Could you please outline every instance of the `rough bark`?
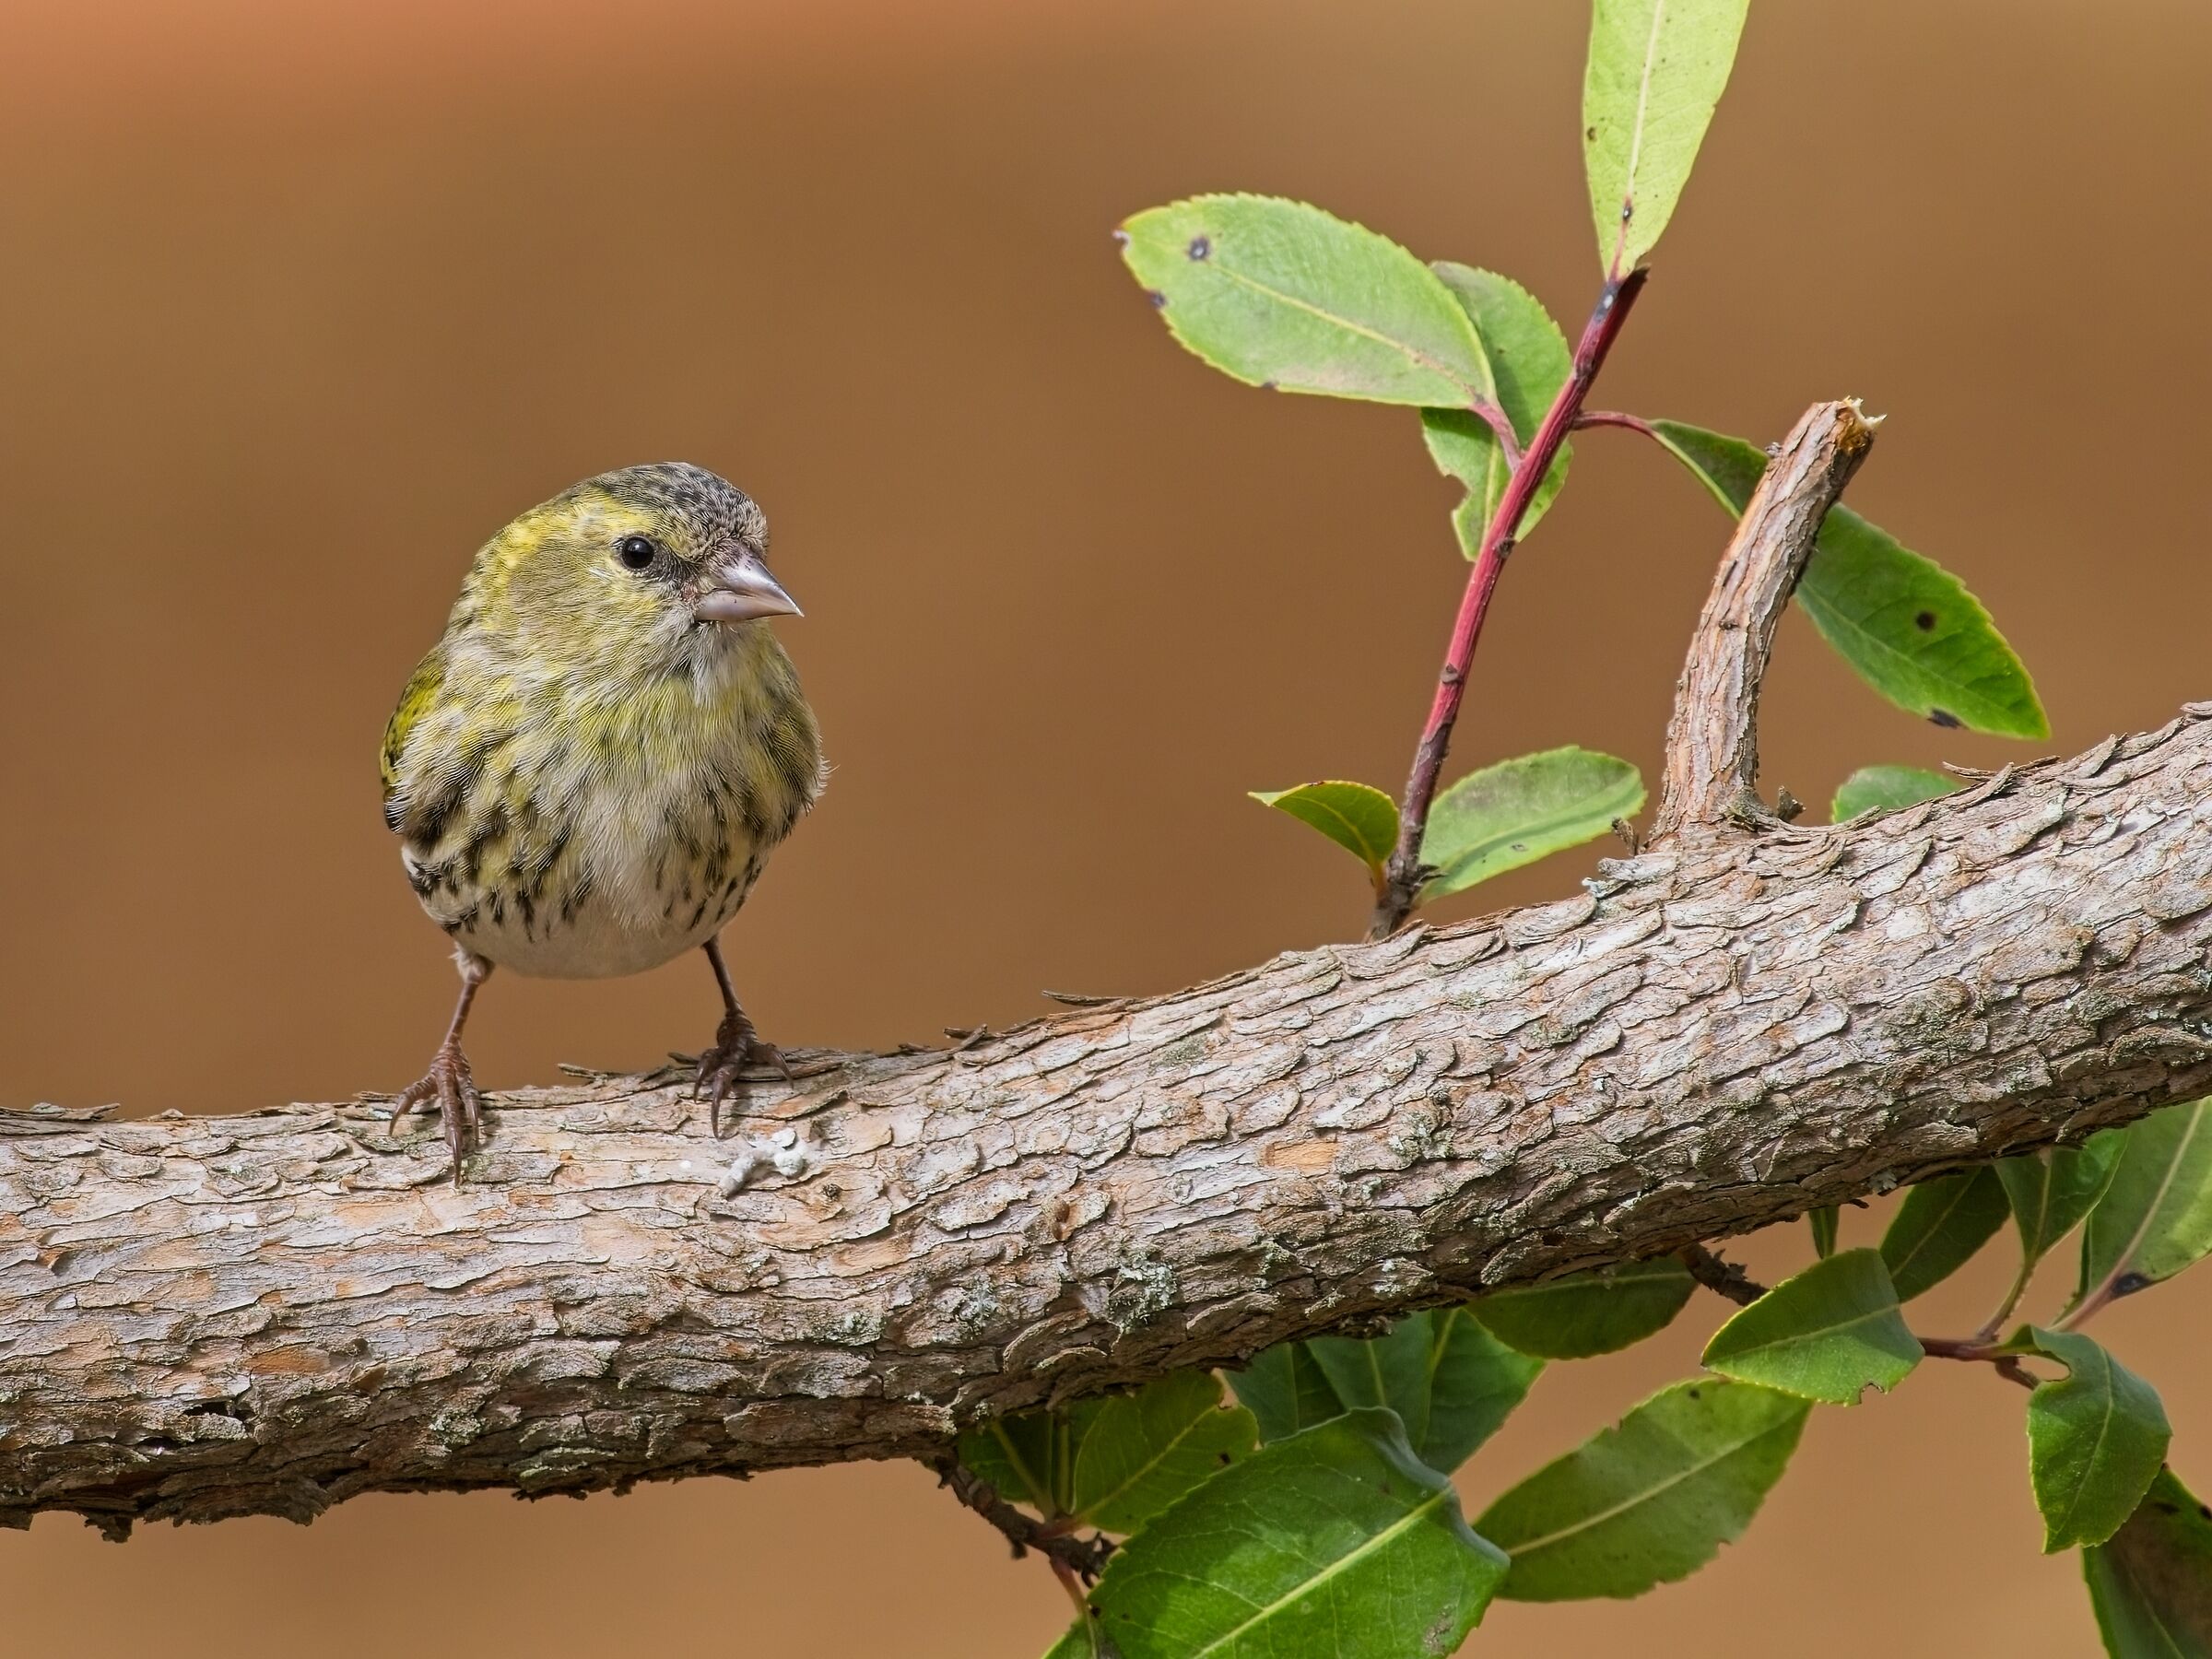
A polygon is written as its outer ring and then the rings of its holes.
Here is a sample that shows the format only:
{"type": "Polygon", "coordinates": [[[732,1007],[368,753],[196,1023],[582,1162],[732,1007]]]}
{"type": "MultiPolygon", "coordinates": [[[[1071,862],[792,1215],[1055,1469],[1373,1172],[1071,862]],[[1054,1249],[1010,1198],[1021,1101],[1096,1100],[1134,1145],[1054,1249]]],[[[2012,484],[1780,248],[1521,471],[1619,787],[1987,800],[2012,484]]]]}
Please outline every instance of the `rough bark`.
{"type": "Polygon", "coordinates": [[[67,1509],[118,1535],[138,1518],[307,1517],[358,1491],[511,1488],[532,1494],[853,1458],[929,1454],[970,1419],[1244,1356],[1270,1343],[1568,1269],[1669,1251],[2112,1123],[2212,1089],[2212,704],[2160,730],[1996,775],[1947,799],[1847,829],[1702,823],[1602,871],[1575,899],[1367,945],[1303,951],[1162,999],[1088,1008],[932,1053],[794,1055],[806,1076],[748,1086],[735,1138],[717,1144],[675,1072],[495,1096],[489,1147],[456,1190],[434,1135],[394,1141],[378,1102],[289,1106],[242,1116],[104,1124],[62,1114],[0,1116],[0,1523],[67,1509]]]}
{"type": "Polygon", "coordinates": [[[1755,821],[1767,815],[1754,790],[1758,770],[1756,707],[1780,618],[1800,579],[1827,513],[1871,449],[1875,433],[1854,402],[1816,406],[1774,451],[1758,488],[1743,512],[1702,613],[1677,693],[1669,725],[1662,804],[1654,817],[1653,840],[1664,839],[1692,826],[1719,827],[1755,821]]]}

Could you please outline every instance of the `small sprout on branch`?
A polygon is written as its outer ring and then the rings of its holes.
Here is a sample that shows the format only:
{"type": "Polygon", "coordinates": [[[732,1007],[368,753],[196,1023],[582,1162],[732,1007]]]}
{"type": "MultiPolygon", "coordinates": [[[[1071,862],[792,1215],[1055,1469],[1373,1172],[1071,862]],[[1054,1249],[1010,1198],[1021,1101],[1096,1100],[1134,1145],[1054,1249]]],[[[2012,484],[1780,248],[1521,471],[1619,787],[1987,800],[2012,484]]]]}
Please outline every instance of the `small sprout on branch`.
{"type": "Polygon", "coordinates": [[[1371,786],[1346,781],[1320,781],[1280,791],[1250,791],[1251,798],[1304,822],[1365,863],[1378,892],[1384,882],[1384,865],[1397,839],[1397,807],[1388,795],[1371,786]]]}

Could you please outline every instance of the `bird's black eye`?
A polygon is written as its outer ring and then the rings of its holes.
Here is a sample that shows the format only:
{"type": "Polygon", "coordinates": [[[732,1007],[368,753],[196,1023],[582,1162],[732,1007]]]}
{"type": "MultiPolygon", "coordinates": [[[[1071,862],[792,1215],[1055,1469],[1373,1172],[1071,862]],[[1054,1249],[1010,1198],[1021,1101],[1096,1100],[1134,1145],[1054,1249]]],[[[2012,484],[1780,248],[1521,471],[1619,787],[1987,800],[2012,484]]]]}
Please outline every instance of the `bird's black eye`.
{"type": "Polygon", "coordinates": [[[624,537],[618,545],[617,555],[623,566],[633,571],[642,571],[651,567],[654,560],[657,551],[654,542],[641,535],[624,537]]]}

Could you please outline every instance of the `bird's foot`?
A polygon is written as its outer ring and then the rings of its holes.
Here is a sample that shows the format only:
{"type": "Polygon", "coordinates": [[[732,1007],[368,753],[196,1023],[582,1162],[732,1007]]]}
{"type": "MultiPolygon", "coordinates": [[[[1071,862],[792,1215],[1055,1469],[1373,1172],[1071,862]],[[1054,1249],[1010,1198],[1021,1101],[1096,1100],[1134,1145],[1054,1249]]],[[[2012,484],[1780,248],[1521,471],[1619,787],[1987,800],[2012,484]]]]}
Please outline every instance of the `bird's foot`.
{"type": "Polygon", "coordinates": [[[696,1068],[692,1092],[695,1099],[704,1092],[709,1097],[711,1129],[716,1140],[721,1138],[719,1113],[724,1100],[746,1071],[768,1067],[788,1081],[794,1073],[779,1048],[760,1039],[748,1018],[738,1008],[731,1007],[720,1024],[715,1043],[700,1054],[696,1068]]]}
{"type": "Polygon", "coordinates": [[[407,1088],[396,1100],[392,1117],[394,1131],[411,1112],[438,1110],[453,1159],[453,1183],[460,1184],[463,1160],[467,1152],[482,1145],[482,1093],[475,1083],[465,1056],[458,1043],[450,1041],[440,1047],[426,1076],[407,1088]]]}

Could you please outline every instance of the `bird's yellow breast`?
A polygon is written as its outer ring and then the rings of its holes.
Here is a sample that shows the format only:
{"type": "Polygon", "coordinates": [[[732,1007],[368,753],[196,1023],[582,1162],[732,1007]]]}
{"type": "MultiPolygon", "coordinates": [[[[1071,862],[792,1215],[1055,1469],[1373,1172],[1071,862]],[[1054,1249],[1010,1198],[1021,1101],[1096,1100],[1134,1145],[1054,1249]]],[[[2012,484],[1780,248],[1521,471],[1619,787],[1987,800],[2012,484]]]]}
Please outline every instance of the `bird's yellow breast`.
{"type": "Polygon", "coordinates": [[[711,630],[690,657],[616,673],[554,670],[521,662],[464,630],[452,631],[404,695],[386,742],[387,818],[404,837],[403,860],[424,908],[466,949],[524,973],[593,978],[643,971],[710,939],[741,905],[766,857],[818,794],[824,776],[818,731],[789,659],[763,625],[711,630]]]}

